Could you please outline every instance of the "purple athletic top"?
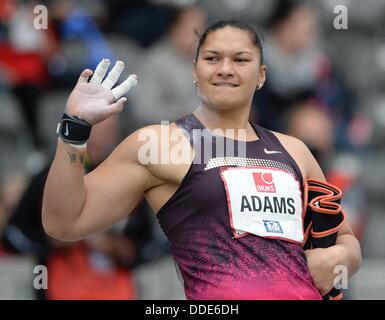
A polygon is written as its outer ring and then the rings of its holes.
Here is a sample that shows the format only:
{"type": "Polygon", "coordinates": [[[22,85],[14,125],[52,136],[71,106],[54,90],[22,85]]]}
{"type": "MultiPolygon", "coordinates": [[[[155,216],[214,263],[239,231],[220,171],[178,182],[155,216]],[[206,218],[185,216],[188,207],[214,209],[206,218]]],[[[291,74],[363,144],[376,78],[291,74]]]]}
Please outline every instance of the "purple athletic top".
{"type": "MultiPolygon", "coordinates": [[[[210,160],[200,164],[194,160],[177,190],[158,212],[157,216],[163,230],[170,242],[173,256],[182,276],[187,299],[321,299],[320,294],[315,287],[310,276],[302,244],[275,238],[268,238],[249,233],[235,238],[229,215],[228,197],[220,171],[227,168],[255,166],[272,169],[283,169],[293,174],[302,189],[303,181],[299,167],[272,132],[255,124],[251,123],[260,139],[246,142],[246,158],[235,157],[217,157],[215,149],[210,160]]],[[[192,144],[194,135],[193,130],[205,128],[194,115],[191,114],[175,122],[179,127],[185,129],[192,144]]],[[[213,134],[206,130],[206,135],[214,136],[210,143],[214,150],[218,142],[213,134]]],[[[225,141],[236,142],[235,140],[224,138],[225,141]]],[[[204,142],[200,148],[203,154],[204,142]]]]}

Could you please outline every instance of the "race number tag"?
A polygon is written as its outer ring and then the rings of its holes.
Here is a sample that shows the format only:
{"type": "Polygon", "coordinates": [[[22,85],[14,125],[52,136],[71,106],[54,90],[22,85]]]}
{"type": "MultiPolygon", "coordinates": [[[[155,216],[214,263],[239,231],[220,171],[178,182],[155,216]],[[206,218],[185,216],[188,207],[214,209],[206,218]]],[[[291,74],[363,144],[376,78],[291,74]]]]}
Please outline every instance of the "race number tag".
{"type": "Polygon", "coordinates": [[[226,191],[228,203],[229,216],[231,227],[236,238],[251,233],[263,237],[280,239],[288,241],[302,243],[304,235],[303,230],[302,215],[303,211],[302,204],[302,197],[299,183],[292,174],[284,170],[260,167],[232,167],[221,169],[221,175],[226,191]]]}

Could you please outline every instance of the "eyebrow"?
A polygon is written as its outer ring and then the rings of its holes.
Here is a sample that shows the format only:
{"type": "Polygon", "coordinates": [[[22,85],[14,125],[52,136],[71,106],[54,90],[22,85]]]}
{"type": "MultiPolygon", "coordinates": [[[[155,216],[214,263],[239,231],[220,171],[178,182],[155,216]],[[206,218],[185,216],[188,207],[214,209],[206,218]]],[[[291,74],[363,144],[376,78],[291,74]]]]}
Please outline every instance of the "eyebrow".
{"type": "MultiPolygon", "coordinates": [[[[252,56],[252,52],[248,51],[239,51],[235,53],[236,55],[243,54],[251,54],[252,56]]],[[[219,54],[219,52],[214,50],[204,50],[203,53],[208,53],[219,54]]]]}

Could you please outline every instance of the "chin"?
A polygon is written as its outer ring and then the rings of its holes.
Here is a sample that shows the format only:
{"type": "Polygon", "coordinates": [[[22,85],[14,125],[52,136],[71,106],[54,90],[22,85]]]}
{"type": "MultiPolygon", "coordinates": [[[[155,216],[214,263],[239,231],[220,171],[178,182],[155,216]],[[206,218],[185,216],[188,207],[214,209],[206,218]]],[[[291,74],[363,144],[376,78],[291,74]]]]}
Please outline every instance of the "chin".
{"type": "Polygon", "coordinates": [[[207,106],[209,106],[214,109],[221,110],[227,110],[239,108],[239,106],[241,106],[245,104],[245,103],[244,99],[241,99],[231,92],[223,92],[220,94],[216,94],[206,95],[200,94],[200,98],[203,103],[207,106]]]}
{"type": "Polygon", "coordinates": [[[235,95],[228,94],[224,94],[219,96],[211,98],[209,103],[219,109],[233,109],[238,107],[244,103],[245,102],[240,99],[235,99],[237,98],[233,96],[235,95]]]}

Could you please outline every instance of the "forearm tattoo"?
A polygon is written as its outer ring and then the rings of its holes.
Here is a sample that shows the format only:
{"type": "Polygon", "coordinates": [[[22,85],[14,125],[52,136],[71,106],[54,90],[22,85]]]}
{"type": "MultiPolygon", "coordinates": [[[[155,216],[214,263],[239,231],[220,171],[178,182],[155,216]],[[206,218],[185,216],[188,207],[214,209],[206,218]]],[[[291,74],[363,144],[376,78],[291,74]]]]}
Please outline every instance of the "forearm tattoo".
{"type": "Polygon", "coordinates": [[[85,156],[84,155],[80,155],[80,156],[74,153],[68,152],[66,153],[68,154],[70,163],[71,163],[75,164],[81,162],[79,163],[84,164],[85,160],[85,156]]]}

